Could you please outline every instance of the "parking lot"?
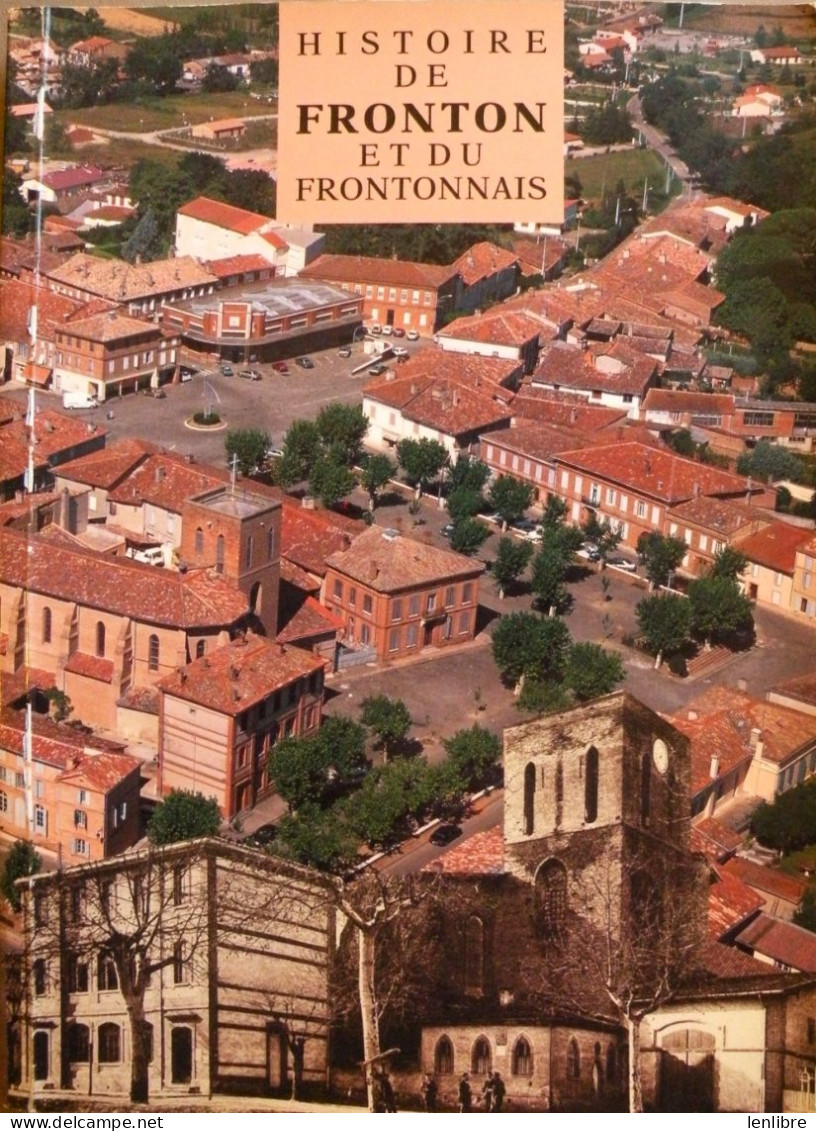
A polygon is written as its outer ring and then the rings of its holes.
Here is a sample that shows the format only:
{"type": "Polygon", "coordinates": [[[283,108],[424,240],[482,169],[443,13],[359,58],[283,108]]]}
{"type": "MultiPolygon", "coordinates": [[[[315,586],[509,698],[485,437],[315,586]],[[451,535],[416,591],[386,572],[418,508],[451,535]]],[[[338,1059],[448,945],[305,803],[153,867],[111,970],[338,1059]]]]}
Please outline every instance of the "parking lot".
{"type": "MultiPolygon", "coordinates": [[[[292,361],[287,361],[288,374],[274,372],[271,363],[252,363],[251,368],[261,373],[261,381],[244,380],[237,375],[245,366],[240,363],[232,363],[233,377],[225,376],[217,367],[201,371],[186,383],[162,386],[166,396],[159,399],[149,395],[114,396],[94,410],[79,410],[73,415],[104,426],[109,432],[108,442],[126,436],[146,439],[174,451],[193,455],[197,461],[222,464],[224,460],[224,437],[228,429],[261,428],[270,432],[274,444],[278,445],[292,421],[298,418],[314,418],[323,406],[334,401],[361,403],[363,385],[368,378],[367,367],[355,376],[351,371],[369,360],[373,366],[378,358],[365,354],[362,342],[352,346],[352,357],[341,358],[336,347],[309,355],[314,363],[314,369],[302,369],[292,361]],[[208,408],[218,413],[224,426],[219,430],[194,430],[185,425],[194,414],[208,408]]],[[[38,397],[39,406],[62,409],[61,396],[55,393],[41,393],[38,397]]],[[[402,341],[410,354],[425,347],[427,343],[402,341]]]]}

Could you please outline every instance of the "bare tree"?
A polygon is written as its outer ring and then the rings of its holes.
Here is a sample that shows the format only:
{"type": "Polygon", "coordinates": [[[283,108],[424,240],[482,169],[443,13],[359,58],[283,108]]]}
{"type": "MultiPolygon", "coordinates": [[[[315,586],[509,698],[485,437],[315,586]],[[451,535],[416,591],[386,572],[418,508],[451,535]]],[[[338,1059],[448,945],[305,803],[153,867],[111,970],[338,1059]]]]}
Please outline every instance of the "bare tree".
{"type": "Polygon", "coordinates": [[[589,1019],[612,1021],[626,1029],[628,1048],[628,1099],[630,1112],[643,1112],[640,1037],[642,1019],[676,997],[697,970],[704,928],[700,870],[696,859],[667,845],[650,845],[644,841],[626,856],[623,864],[611,856],[566,884],[565,876],[555,877],[555,884],[536,884],[536,926],[542,937],[543,955],[530,977],[529,993],[550,1008],[572,1011],[589,1019]]]}
{"type": "MultiPolygon", "coordinates": [[[[130,1030],[130,1094],[132,1102],[147,1102],[151,1031],[145,1016],[145,995],[152,973],[173,965],[180,978],[185,968],[199,960],[198,950],[206,935],[208,907],[206,898],[195,898],[196,874],[200,851],[193,842],[183,847],[155,848],[70,870],[44,885],[33,884],[27,908],[26,934],[29,966],[36,982],[39,971],[58,965],[60,994],[63,998],[80,984],[87,985],[91,958],[96,962],[99,988],[118,989],[124,1002],[130,1030]]],[[[63,1083],[68,1068],[63,1052],[63,1083]]],[[[64,1025],[65,1009],[60,1007],[59,1013],[64,1025]]]]}

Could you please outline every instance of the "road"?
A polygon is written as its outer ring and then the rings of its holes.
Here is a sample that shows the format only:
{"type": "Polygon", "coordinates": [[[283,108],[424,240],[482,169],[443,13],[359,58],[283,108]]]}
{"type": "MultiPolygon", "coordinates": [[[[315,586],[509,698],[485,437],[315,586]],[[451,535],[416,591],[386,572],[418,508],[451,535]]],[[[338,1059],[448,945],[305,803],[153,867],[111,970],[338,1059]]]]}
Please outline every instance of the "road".
{"type": "MultiPolygon", "coordinates": [[[[211,146],[199,148],[194,145],[178,143],[172,137],[180,132],[178,127],[168,130],[146,131],[142,132],[126,131],[94,126],[92,132],[104,137],[142,143],[186,153],[195,152],[223,158],[226,164],[231,167],[255,166],[272,175],[277,167],[277,152],[270,148],[262,148],[239,151],[230,151],[214,150],[211,146]]],[[[250,124],[261,121],[276,121],[279,115],[275,113],[254,115],[246,119],[250,124]]]]}
{"type": "Polygon", "coordinates": [[[641,102],[639,94],[634,94],[627,104],[627,110],[629,114],[634,128],[638,130],[645,142],[667,163],[684,186],[684,191],[690,195],[692,191],[690,182],[691,174],[687,165],[675,154],[666,138],[657,130],[646,122],[643,116],[641,102]]]}
{"type": "Polygon", "coordinates": [[[456,839],[449,846],[441,847],[429,843],[433,829],[424,830],[419,836],[409,838],[374,864],[377,871],[389,876],[401,876],[418,872],[439,859],[465,839],[500,824],[503,816],[504,791],[499,789],[473,803],[473,814],[460,823],[464,835],[456,839]]]}

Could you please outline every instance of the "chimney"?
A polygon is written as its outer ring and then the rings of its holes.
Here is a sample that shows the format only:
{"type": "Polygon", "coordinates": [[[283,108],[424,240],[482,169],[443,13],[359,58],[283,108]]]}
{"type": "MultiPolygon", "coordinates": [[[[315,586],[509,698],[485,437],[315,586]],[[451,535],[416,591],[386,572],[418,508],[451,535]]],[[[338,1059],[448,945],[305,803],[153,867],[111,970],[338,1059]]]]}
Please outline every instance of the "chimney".
{"type": "Polygon", "coordinates": [[[755,750],[759,749],[761,745],[762,733],[759,728],[755,727],[751,729],[749,743],[750,747],[755,750]]]}
{"type": "Polygon", "coordinates": [[[747,691],[747,680],[741,677],[737,681],[737,687],[739,691],[743,692],[747,691]]]}
{"type": "Polygon", "coordinates": [[[697,710],[689,709],[687,715],[689,721],[696,721],[699,717],[697,710]]]}
{"type": "Polygon", "coordinates": [[[160,483],[164,480],[165,476],[165,469],[158,465],[155,469],[154,477],[156,484],[160,483]]]}
{"type": "Polygon", "coordinates": [[[720,764],[720,759],[718,755],[712,755],[710,762],[709,775],[712,780],[714,780],[718,777],[720,764]]]}

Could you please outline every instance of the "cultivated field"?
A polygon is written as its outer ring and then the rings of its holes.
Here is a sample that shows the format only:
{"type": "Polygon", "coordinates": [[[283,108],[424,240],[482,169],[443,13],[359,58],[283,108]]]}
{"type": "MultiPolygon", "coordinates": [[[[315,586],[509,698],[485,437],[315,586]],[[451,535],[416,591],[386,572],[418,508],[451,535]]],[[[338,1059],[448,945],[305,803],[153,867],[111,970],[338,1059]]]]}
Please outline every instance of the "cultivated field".
{"type": "Polygon", "coordinates": [[[683,20],[683,28],[687,30],[702,30],[724,34],[753,36],[761,24],[769,33],[772,28],[781,27],[785,35],[793,40],[808,39],[816,36],[816,12],[811,5],[749,5],[686,5],[683,20]]]}
{"type": "Polygon", "coordinates": [[[644,182],[647,177],[651,188],[662,190],[665,186],[665,165],[651,150],[634,149],[630,151],[615,152],[584,158],[574,158],[565,162],[566,175],[578,175],[582,185],[582,197],[590,201],[600,201],[604,190],[612,192],[618,181],[622,180],[628,192],[637,198],[643,192],[644,182]]]}
{"type": "MultiPolygon", "coordinates": [[[[105,7],[96,9],[105,23],[109,28],[139,36],[155,36],[162,35],[168,28],[167,23],[163,20],[133,9],[114,7],[105,7]]],[[[75,9],[83,14],[88,8],[79,7],[75,9]]]]}
{"type": "Polygon", "coordinates": [[[267,116],[274,111],[274,106],[249,98],[245,91],[212,94],[200,93],[171,95],[164,98],[145,98],[133,103],[120,103],[77,110],[57,111],[54,116],[57,120],[77,122],[89,128],[108,128],[126,132],[142,133],[181,128],[186,124],[192,125],[216,119],[239,117],[244,118],[267,116]]]}

